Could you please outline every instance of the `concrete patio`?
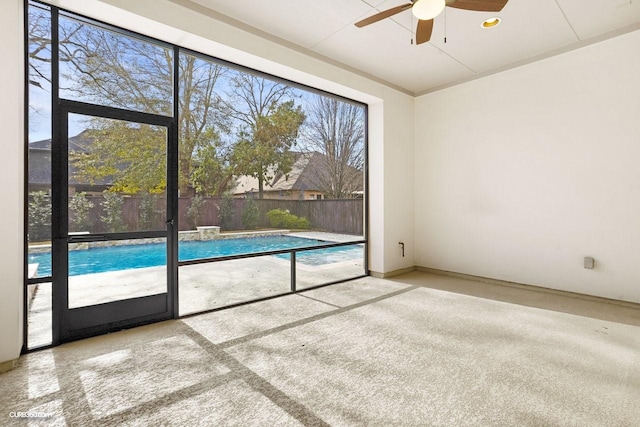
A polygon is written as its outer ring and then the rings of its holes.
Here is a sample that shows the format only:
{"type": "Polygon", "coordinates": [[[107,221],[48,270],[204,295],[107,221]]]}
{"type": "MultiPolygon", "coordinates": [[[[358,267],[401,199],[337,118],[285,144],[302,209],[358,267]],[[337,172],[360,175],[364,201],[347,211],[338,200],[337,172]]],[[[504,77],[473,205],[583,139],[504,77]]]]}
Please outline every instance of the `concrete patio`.
{"type": "Polygon", "coordinates": [[[16,369],[0,376],[0,419],[10,423],[9,412],[33,412],[48,418],[31,418],[30,425],[80,425],[84,426],[183,425],[426,426],[634,426],[640,417],[640,311],[638,307],[526,288],[513,288],[418,272],[391,279],[366,278],[221,311],[156,324],[58,346],[21,357],[16,369]]]}

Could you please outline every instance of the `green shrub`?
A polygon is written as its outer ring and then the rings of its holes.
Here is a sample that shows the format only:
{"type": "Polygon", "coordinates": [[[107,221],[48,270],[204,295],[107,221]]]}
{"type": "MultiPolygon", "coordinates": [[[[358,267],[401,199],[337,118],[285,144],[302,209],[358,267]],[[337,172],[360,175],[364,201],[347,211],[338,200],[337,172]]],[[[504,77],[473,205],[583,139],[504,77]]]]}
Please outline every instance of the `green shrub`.
{"type": "Polygon", "coordinates": [[[158,227],[159,211],[157,206],[159,197],[155,194],[145,193],[142,197],[139,207],[139,226],[140,230],[154,230],[158,227]]]}
{"type": "Polygon", "coordinates": [[[192,198],[189,208],[186,210],[187,221],[191,228],[194,229],[201,224],[203,214],[204,206],[204,200],[201,195],[197,195],[192,198]]]}
{"type": "Polygon", "coordinates": [[[311,224],[309,220],[305,217],[299,217],[296,222],[296,226],[291,228],[304,229],[309,229],[311,226],[311,224]]]}
{"type": "Polygon", "coordinates": [[[299,229],[308,229],[311,225],[308,219],[291,214],[289,211],[280,209],[271,210],[267,213],[267,217],[272,227],[278,228],[299,229]]]}
{"type": "Polygon", "coordinates": [[[101,219],[105,226],[107,232],[121,232],[125,230],[125,226],[122,217],[124,200],[122,196],[116,193],[109,192],[107,189],[103,193],[104,198],[101,204],[104,214],[101,219]]]}
{"type": "Polygon", "coordinates": [[[74,193],[69,203],[69,209],[73,214],[70,223],[70,231],[78,232],[83,231],[91,231],[92,227],[92,221],[89,215],[90,209],[94,207],[94,203],[86,198],[86,192],[74,193]]]}
{"type": "Polygon", "coordinates": [[[35,191],[29,193],[28,214],[28,235],[29,241],[37,241],[50,240],[51,236],[51,200],[46,191],[35,191]]]}
{"type": "Polygon", "coordinates": [[[242,214],[242,219],[243,225],[245,229],[253,229],[257,228],[259,217],[260,212],[258,207],[254,200],[250,197],[245,200],[244,208],[242,214]]]}
{"type": "Polygon", "coordinates": [[[219,216],[220,226],[222,230],[228,230],[232,229],[235,212],[234,200],[229,192],[223,194],[222,198],[218,206],[218,212],[219,216]]]}

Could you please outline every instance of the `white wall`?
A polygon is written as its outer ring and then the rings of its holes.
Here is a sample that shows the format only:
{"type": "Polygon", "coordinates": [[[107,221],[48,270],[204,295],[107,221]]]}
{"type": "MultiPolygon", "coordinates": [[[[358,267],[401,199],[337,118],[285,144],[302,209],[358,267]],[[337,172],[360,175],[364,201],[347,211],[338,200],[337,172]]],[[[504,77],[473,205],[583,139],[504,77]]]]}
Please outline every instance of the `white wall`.
{"type": "Polygon", "coordinates": [[[640,33],[635,32],[565,54],[418,98],[416,104],[415,198],[416,202],[416,264],[420,266],[636,302],[640,301],[640,33]],[[583,268],[583,256],[594,256],[597,268],[589,271],[583,268]]]}
{"type": "Polygon", "coordinates": [[[0,104],[0,129],[2,129],[2,153],[0,161],[0,198],[2,205],[0,212],[0,271],[2,276],[0,280],[0,363],[15,359],[19,356],[22,343],[23,257],[23,205],[24,179],[23,158],[24,148],[23,111],[23,39],[22,0],[13,0],[8,2],[4,2],[0,16],[0,56],[3,60],[0,82],[0,93],[2,97],[0,104]]]}
{"type": "Polygon", "coordinates": [[[387,90],[384,97],[385,103],[369,104],[369,166],[370,199],[369,203],[371,236],[370,243],[372,249],[370,263],[372,274],[382,276],[415,266],[414,236],[413,166],[414,129],[413,120],[413,100],[392,90],[387,90]],[[401,253],[399,242],[405,243],[404,258],[401,253]]]}
{"type": "Polygon", "coordinates": [[[383,186],[385,198],[384,203],[384,267],[382,271],[386,273],[393,272],[415,266],[415,256],[414,241],[415,231],[413,227],[407,227],[407,224],[413,224],[415,211],[414,200],[414,172],[413,168],[414,144],[414,126],[412,114],[414,109],[414,100],[399,96],[395,93],[386,93],[385,99],[393,101],[385,104],[384,155],[384,181],[383,186]],[[405,246],[403,258],[399,242],[403,242],[405,246]]]}

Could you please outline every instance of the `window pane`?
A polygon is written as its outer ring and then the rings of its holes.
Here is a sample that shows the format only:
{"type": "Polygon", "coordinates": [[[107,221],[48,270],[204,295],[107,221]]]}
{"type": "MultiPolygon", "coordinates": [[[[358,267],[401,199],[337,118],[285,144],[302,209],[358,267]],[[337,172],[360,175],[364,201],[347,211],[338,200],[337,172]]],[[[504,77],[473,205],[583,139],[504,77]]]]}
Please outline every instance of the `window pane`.
{"type": "Polygon", "coordinates": [[[60,77],[60,94],[62,98],[156,114],[171,116],[173,111],[173,84],[172,80],[173,62],[173,50],[141,39],[99,27],[62,14],[59,21],[60,77]]]}
{"type": "MultiPolygon", "coordinates": [[[[51,12],[47,6],[30,3],[28,7],[28,95],[29,99],[28,118],[29,129],[27,159],[28,181],[28,205],[27,209],[28,225],[28,247],[27,252],[28,278],[44,277],[51,276],[51,111],[51,12]]],[[[28,349],[52,344],[52,286],[50,282],[27,286],[27,331],[28,349]]]]}
{"type": "Polygon", "coordinates": [[[365,274],[364,265],[364,246],[363,244],[345,246],[305,251],[296,253],[296,286],[298,290],[333,282],[361,276],[365,274]]]}
{"type": "Polygon", "coordinates": [[[179,287],[180,315],[184,315],[213,309],[239,303],[290,292],[290,261],[272,256],[257,257],[186,266],[180,266],[179,271],[179,287]]]}
{"type": "Polygon", "coordinates": [[[69,244],[69,308],[74,308],[139,297],[167,293],[166,246],[166,239],[162,238],[155,239],[107,241],[99,242],[69,244]]]}
{"type": "Polygon", "coordinates": [[[29,285],[27,289],[27,307],[28,348],[34,348],[52,344],[52,283],[41,283],[36,285],[29,285]]]}
{"type": "Polygon", "coordinates": [[[69,233],[95,233],[133,231],[158,231],[166,229],[166,162],[167,128],[118,120],[69,114],[70,137],[69,142],[69,233]]]}
{"type": "MultiPolygon", "coordinates": [[[[229,126],[230,120],[222,102],[224,91],[229,89],[225,76],[229,73],[228,69],[214,61],[181,52],[179,59],[179,149],[178,180],[180,201],[179,206],[178,225],[180,230],[195,230],[197,226],[221,226],[222,222],[218,213],[218,200],[233,184],[233,173],[229,161],[230,147],[234,142],[235,136],[229,126]]],[[[223,227],[229,229],[228,220],[223,227]]],[[[239,228],[234,224],[233,229],[239,228]]]]}
{"type": "Polygon", "coordinates": [[[51,243],[35,245],[30,245],[28,249],[28,278],[45,277],[51,276],[52,272],[51,255],[51,243]]]}
{"type": "Polygon", "coordinates": [[[40,246],[49,244],[51,237],[51,105],[51,15],[49,8],[40,5],[30,4],[28,10],[28,19],[29,37],[28,48],[29,56],[28,60],[29,70],[29,110],[28,114],[29,132],[29,139],[27,160],[28,176],[28,238],[30,251],[32,246],[40,246]]]}
{"type": "MultiPolygon", "coordinates": [[[[306,217],[314,228],[331,232],[364,237],[365,137],[366,112],[365,107],[323,95],[306,93],[302,98],[306,117],[296,150],[299,151],[299,174],[303,179],[299,200],[310,200],[304,207],[290,212],[306,217]]],[[[293,173],[297,170],[294,164],[293,173]]]]}

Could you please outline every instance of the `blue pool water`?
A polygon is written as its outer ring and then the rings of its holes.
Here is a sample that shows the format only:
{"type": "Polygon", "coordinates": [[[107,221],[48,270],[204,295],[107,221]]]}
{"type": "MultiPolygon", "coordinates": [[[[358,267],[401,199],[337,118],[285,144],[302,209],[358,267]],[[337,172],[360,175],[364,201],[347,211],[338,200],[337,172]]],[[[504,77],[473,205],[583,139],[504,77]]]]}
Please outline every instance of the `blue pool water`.
{"type": "MultiPolygon", "coordinates": [[[[166,265],[166,246],[162,244],[146,244],[142,245],[124,245],[73,251],[69,252],[69,276],[111,271],[166,265]]],[[[322,245],[330,242],[287,236],[266,236],[262,237],[214,240],[208,241],[187,241],[179,243],[179,260],[184,261],[205,258],[219,257],[322,245]]],[[[362,258],[363,252],[359,245],[329,248],[300,252],[296,254],[296,261],[310,265],[319,265],[352,259],[362,258]]],[[[51,253],[35,253],[29,255],[29,264],[38,263],[37,276],[41,277],[51,275],[51,253]]],[[[283,259],[289,259],[289,254],[276,255],[283,259]]]]}

